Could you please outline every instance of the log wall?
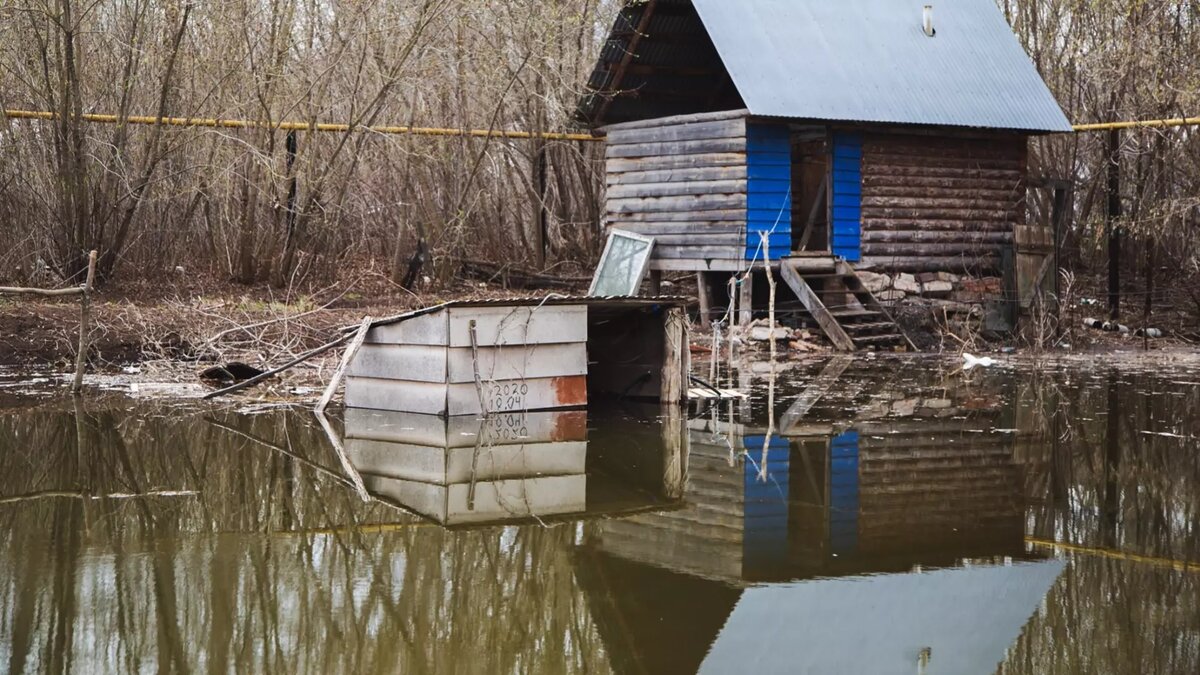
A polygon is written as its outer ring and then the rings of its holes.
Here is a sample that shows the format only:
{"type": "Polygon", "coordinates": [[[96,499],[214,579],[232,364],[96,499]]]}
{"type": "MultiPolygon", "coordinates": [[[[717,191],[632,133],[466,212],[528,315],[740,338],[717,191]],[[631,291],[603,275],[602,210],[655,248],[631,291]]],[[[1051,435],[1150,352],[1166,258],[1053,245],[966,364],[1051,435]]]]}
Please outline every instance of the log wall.
{"type": "Polygon", "coordinates": [[[1014,229],[1025,222],[1026,137],[1013,134],[998,134],[988,137],[964,137],[890,133],[863,133],[862,178],[862,260],[891,271],[993,272],[999,269],[1002,250],[1012,246],[1014,229]]]}
{"type": "Polygon", "coordinates": [[[681,116],[609,126],[603,130],[607,133],[606,164],[606,226],[630,231],[656,238],[651,269],[700,270],[736,270],[744,266],[747,201],[747,153],[746,110],[681,116]]]}

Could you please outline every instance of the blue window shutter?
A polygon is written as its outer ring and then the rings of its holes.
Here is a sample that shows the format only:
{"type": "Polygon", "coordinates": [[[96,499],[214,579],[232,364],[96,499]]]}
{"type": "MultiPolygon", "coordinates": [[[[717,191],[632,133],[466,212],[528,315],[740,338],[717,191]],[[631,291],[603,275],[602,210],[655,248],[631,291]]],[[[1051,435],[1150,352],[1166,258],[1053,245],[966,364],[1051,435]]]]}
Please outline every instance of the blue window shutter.
{"type": "Polygon", "coordinates": [[[859,434],[854,431],[847,431],[831,440],[830,502],[829,523],[831,549],[835,553],[845,553],[852,552],[857,548],[859,503],[859,434]]]}
{"type": "Polygon", "coordinates": [[[790,133],[787,126],[748,122],[747,128],[747,220],[745,250],[745,258],[749,260],[760,258],[761,233],[769,233],[767,259],[776,260],[790,253],[792,224],[791,203],[791,156],[790,133]]]}
{"type": "Polygon", "coordinates": [[[858,134],[834,133],[833,138],[832,165],[832,233],[831,247],[834,254],[852,262],[861,261],[862,140],[858,134]]]}

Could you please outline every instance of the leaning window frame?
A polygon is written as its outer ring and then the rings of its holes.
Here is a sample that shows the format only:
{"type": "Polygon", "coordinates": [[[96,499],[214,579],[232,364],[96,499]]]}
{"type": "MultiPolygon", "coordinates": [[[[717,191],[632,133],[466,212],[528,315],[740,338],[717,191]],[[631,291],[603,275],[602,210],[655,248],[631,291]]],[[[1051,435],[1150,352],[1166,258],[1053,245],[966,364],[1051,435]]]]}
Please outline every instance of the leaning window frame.
{"type": "MultiPolygon", "coordinates": [[[[636,284],[628,296],[637,296],[641,285],[647,275],[652,257],[655,244],[655,238],[624,230],[614,228],[609,230],[604,249],[596,268],[588,293],[588,297],[599,297],[595,294],[601,278],[601,274],[609,257],[614,239],[618,237],[622,237],[644,243],[647,245],[643,262],[637,276],[636,284]]],[[[603,296],[607,297],[622,297],[620,296],[603,296]]]]}

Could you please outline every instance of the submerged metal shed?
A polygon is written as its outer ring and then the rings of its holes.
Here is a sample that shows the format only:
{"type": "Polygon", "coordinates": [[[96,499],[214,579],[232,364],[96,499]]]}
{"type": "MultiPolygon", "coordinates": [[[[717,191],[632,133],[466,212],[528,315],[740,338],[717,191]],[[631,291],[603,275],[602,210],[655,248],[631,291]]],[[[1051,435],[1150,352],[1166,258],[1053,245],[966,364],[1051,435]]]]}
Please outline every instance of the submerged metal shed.
{"type": "Polygon", "coordinates": [[[681,299],[553,297],[451,302],[374,322],[348,368],[345,406],[451,416],[582,407],[595,397],[616,396],[678,402],[686,396],[687,354],[686,322],[681,299]]]}

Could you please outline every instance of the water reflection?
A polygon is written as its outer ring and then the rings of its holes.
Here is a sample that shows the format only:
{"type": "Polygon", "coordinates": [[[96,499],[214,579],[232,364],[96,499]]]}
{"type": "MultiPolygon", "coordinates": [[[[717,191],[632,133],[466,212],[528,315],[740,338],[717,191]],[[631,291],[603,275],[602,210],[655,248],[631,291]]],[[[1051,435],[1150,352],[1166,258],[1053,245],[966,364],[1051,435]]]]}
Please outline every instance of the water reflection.
{"type": "Polygon", "coordinates": [[[484,425],[349,410],[336,431],[375,498],[362,503],[321,428],[306,411],[275,410],[251,414],[147,406],[117,399],[76,407],[56,399],[0,412],[0,659],[8,672],[124,672],[144,670],[228,672],[818,672],[1193,673],[1200,666],[1200,540],[1200,459],[1192,451],[1199,434],[1200,376],[1073,369],[984,369],[960,374],[952,363],[900,360],[803,362],[772,374],[748,369],[736,375],[755,395],[664,417],[659,408],[512,417],[484,425]]]}
{"type": "Polygon", "coordinates": [[[669,437],[680,433],[656,418],[631,418],[610,414],[601,418],[605,434],[620,433],[620,442],[589,444],[588,410],[506,413],[481,418],[436,416],[350,408],[345,415],[345,450],[372,495],[410,510],[444,525],[487,524],[579,516],[594,516],[668,507],[682,496],[686,445],[669,437]]]}

